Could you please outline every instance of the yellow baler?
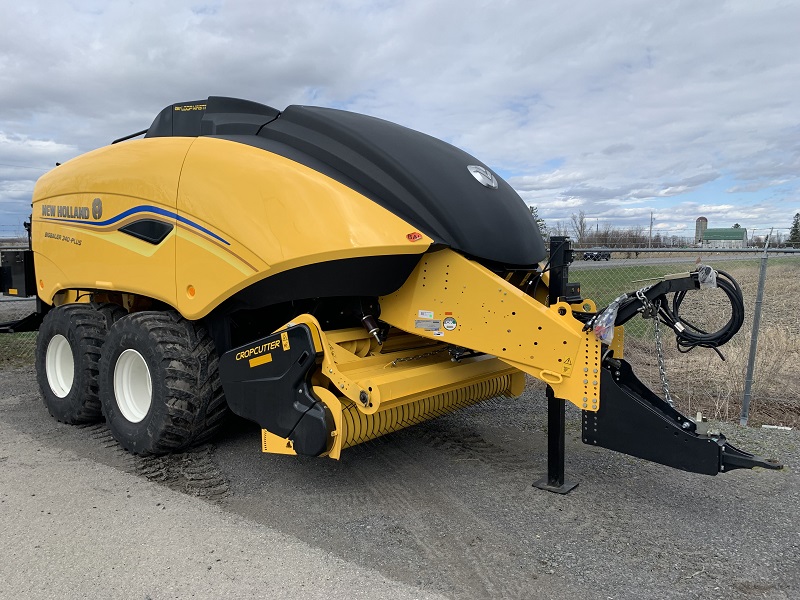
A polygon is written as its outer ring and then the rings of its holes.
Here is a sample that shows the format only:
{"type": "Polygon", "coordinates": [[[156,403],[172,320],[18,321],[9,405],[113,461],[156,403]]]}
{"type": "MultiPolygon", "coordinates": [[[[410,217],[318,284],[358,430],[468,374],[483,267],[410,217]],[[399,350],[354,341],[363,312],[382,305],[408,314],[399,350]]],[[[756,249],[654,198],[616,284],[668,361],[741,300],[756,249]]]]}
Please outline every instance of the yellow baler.
{"type": "Polygon", "coordinates": [[[34,191],[30,255],[24,270],[39,296],[37,316],[4,329],[39,326],[36,369],[45,404],[56,419],[73,423],[105,418],[117,440],[132,453],[153,454],[181,450],[213,435],[228,409],[261,425],[264,452],[337,457],[350,446],[494,396],[522,394],[526,373],[547,383],[552,411],[550,489],[563,485],[563,430],[563,400],[584,410],[584,440],[680,468],[713,474],[736,466],[772,465],[733,448],[721,437],[697,433],[695,424],[638,383],[622,357],[622,323],[634,314],[660,304],[666,293],[700,287],[697,272],[625,298],[602,312],[568,285],[569,240],[557,239],[548,262],[544,241],[526,205],[508,184],[483,163],[445,142],[379,119],[332,109],[292,105],[283,111],[244,100],[214,97],[167,106],[148,129],[62,164],[39,180],[34,191]],[[648,444],[615,429],[652,428],[648,444]]]}

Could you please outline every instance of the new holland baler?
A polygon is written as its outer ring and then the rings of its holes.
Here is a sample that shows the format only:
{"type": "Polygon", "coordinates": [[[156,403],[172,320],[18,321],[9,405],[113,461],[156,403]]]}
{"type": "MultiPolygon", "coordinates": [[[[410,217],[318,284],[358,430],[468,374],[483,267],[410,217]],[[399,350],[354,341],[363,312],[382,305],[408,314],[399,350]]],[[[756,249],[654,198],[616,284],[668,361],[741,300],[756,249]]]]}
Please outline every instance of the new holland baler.
{"type": "MultiPolygon", "coordinates": [[[[214,97],[167,106],[148,129],[59,165],[39,180],[34,191],[30,252],[13,256],[22,266],[4,276],[5,291],[18,291],[23,277],[29,294],[38,295],[36,315],[0,327],[7,331],[39,328],[35,366],[45,405],[54,417],[69,424],[105,419],[121,446],[140,455],[183,450],[214,435],[228,409],[261,425],[264,452],[338,457],[345,448],[491,397],[521,395],[527,374],[546,382],[550,401],[549,468],[541,487],[562,491],[564,401],[583,410],[583,441],[686,470],[712,474],[733,468],[778,465],[735,449],[720,435],[709,435],[638,381],[623,357],[622,324],[638,313],[665,321],[681,338],[687,328],[667,310],[667,293],[683,294],[702,285],[714,271],[688,273],[623,296],[601,311],[568,282],[569,239],[552,238],[550,256],[528,208],[509,184],[476,158],[440,140],[377,118],[327,108],[291,106],[282,111],[244,100],[214,97]]],[[[728,340],[742,324],[734,319],[707,344],[711,348],[728,340]]],[[[742,301],[737,285],[721,276],[733,304],[742,301]]]]}

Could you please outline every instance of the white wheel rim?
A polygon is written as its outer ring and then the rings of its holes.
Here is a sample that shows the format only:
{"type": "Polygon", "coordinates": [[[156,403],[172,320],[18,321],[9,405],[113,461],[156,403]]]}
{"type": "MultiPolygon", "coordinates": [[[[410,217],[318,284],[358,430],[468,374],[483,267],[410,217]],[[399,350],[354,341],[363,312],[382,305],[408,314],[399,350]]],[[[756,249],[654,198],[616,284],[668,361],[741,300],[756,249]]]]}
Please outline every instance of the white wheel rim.
{"type": "Polygon", "coordinates": [[[74,360],[71,347],[67,339],[62,334],[57,334],[50,339],[47,347],[45,361],[45,369],[48,382],[52,392],[59,398],[63,398],[68,395],[72,387],[74,379],[74,360]]]}
{"type": "Polygon", "coordinates": [[[141,422],[149,412],[152,401],[152,384],[148,366],[141,354],[132,349],[127,349],[121,353],[117,360],[114,370],[114,391],[117,404],[124,417],[129,421],[135,423],[141,422]]]}

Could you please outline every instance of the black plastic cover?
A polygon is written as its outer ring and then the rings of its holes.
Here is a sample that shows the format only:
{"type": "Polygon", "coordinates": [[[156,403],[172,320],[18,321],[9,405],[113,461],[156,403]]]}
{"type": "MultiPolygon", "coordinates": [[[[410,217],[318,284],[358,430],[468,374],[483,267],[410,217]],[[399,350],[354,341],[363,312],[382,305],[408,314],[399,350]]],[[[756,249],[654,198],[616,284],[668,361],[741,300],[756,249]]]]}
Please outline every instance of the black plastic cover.
{"type": "Polygon", "coordinates": [[[259,103],[233,98],[212,96],[205,100],[176,103],[167,107],[160,112],[147,132],[145,138],[174,136],[193,137],[204,135],[256,135],[263,125],[276,118],[281,113],[276,109],[259,103]]]}
{"type": "MultiPolygon", "coordinates": [[[[387,121],[355,113],[318,107],[290,106],[260,131],[259,136],[297,150],[314,161],[331,167],[325,173],[356,189],[437,241],[473,257],[509,266],[531,266],[544,259],[546,252],[540,232],[527,206],[511,186],[495,173],[497,189],[483,186],[468,169],[470,165],[489,168],[467,153],[447,143],[427,135],[387,121]]],[[[301,155],[295,153],[290,158],[306,163],[301,155]]],[[[268,148],[281,154],[280,147],[268,148]]]]}
{"type": "Polygon", "coordinates": [[[452,145],[422,133],[381,119],[334,109],[293,105],[282,112],[268,106],[244,100],[213,96],[208,99],[169,105],[157,116],[145,137],[177,136],[217,136],[279,154],[317,170],[366,196],[434,239],[437,244],[450,247],[478,260],[508,267],[530,267],[545,259],[546,252],[540,232],[526,205],[510,185],[480,161],[452,145]],[[472,165],[493,174],[497,187],[485,187],[468,169],[472,165]]]}
{"type": "Polygon", "coordinates": [[[175,227],[170,223],[154,219],[141,219],[120,228],[120,231],[133,237],[147,242],[154,245],[160,244],[175,227]]]}
{"type": "Polygon", "coordinates": [[[317,354],[308,326],[300,324],[226,352],[220,359],[220,377],[229,407],[235,414],[255,422],[275,435],[292,440],[295,451],[299,454],[316,456],[326,451],[334,425],[330,411],[313,395],[308,382],[309,372],[316,367],[317,354]]]}

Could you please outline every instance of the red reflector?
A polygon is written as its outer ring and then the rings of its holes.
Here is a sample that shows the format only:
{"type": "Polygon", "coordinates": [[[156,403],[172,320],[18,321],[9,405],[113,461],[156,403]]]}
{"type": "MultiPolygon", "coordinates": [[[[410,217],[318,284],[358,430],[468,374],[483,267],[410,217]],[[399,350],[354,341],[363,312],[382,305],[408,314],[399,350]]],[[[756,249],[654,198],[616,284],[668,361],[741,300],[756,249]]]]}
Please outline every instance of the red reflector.
{"type": "Polygon", "coordinates": [[[422,234],[418,232],[414,232],[407,234],[407,236],[406,236],[409,241],[414,242],[418,241],[422,239],[422,234]]]}

